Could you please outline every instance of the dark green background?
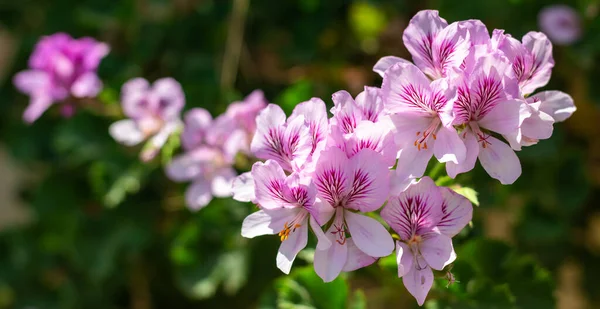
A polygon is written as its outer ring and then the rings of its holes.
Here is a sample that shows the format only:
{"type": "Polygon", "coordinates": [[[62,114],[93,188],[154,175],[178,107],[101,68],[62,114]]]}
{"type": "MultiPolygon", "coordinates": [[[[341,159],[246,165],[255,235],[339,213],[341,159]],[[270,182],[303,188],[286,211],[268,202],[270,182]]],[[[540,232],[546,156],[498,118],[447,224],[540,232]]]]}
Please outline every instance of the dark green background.
{"type": "MultiPolygon", "coordinates": [[[[530,30],[537,30],[537,12],[554,1],[535,0],[485,1],[476,0],[450,1],[250,0],[243,28],[243,44],[226,52],[229,26],[245,18],[230,18],[234,1],[216,0],[54,0],[0,1],[0,28],[13,39],[0,49],[16,52],[8,62],[7,75],[0,78],[0,143],[28,176],[19,185],[19,195],[32,214],[29,223],[0,230],[0,308],[138,308],[411,308],[417,305],[398,280],[393,257],[324,285],[312,270],[305,254],[296,261],[292,275],[284,277],[274,266],[278,237],[263,237],[247,241],[239,235],[242,220],[254,207],[221,198],[196,214],[185,209],[182,194],[185,186],[166,180],[160,160],[144,166],[137,159],[138,150],[119,146],[107,134],[108,125],[119,118],[118,97],[121,84],[140,75],[151,80],[169,75],[183,83],[188,108],[202,106],[217,115],[231,102],[257,89],[263,89],[268,99],[290,112],[296,103],[318,95],[331,105],[330,94],[343,88],[355,95],[366,85],[380,85],[380,78],[370,70],[380,56],[393,55],[410,58],[402,43],[402,32],[411,16],[421,9],[436,9],[449,21],[474,18],[483,20],[489,29],[502,28],[518,38],[530,30]],[[16,91],[9,80],[15,72],[26,68],[27,59],[40,36],[64,30],[75,37],[92,36],[111,45],[112,51],[98,71],[106,86],[96,105],[79,111],[75,117],[63,120],[54,108],[29,127],[20,120],[28,99],[16,91]],[[231,63],[236,82],[222,82],[223,63],[231,63]],[[239,67],[226,53],[240,51],[239,67]]],[[[558,89],[573,95],[578,110],[569,121],[556,125],[553,137],[519,153],[524,173],[514,185],[503,186],[485,174],[480,166],[456,181],[479,192],[480,207],[475,208],[473,226],[454,238],[458,259],[452,271],[460,282],[448,288],[440,276],[430,294],[426,309],[459,308],[600,308],[600,110],[600,22],[596,0],[567,1],[583,15],[583,39],[568,47],[554,46],[555,70],[547,89],[558,89]]]]}

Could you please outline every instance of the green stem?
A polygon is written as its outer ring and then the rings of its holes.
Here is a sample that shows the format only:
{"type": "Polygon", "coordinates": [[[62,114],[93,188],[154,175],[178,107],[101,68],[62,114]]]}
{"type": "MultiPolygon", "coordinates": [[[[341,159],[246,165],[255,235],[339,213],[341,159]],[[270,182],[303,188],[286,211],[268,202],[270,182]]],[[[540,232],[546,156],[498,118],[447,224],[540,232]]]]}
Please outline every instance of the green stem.
{"type": "Polygon", "coordinates": [[[435,166],[432,168],[429,174],[429,177],[433,179],[434,181],[442,174],[444,170],[445,164],[438,162],[436,162],[435,166]]]}

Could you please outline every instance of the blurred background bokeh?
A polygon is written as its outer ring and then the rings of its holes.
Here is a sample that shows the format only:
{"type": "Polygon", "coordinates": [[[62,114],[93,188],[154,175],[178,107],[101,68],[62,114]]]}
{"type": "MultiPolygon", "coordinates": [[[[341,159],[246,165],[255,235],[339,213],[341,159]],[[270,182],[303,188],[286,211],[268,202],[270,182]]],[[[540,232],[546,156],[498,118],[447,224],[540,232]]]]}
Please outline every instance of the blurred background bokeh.
{"type": "MultiPolygon", "coordinates": [[[[181,82],[186,95],[187,107],[204,107],[217,116],[231,102],[261,88],[270,101],[281,105],[288,113],[297,103],[318,95],[331,105],[331,93],[344,88],[356,96],[364,85],[380,86],[381,78],[370,70],[379,57],[389,55],[411,58],[402,43],[402,33],[410,18],[420,9],[437,9],[446,20],[481,19],[490,29],[501,28],[518,38],[532,30],[539,31],[538,12],[557,1],[535,0],[438,0],[420,1],[398,0],[231,0],[1,0],[0,5],[0,308],[130,308],[134,309],[189,308],[414,308],[418,307],[398,278],[394,259],[387,258],[374,265],[325,284],[313,273],[309,249],[298,258],[290,276],[283,276],[274,264],[278,237],[264,237],[250,241],[239,236],[241,221],[254,207],[227,199],[217,199],[196,214],[186,210],[182,194],[185,186],[167,181],[159,160],[149,164],[139,162],[136,149],[121,147],[108,136],[107,126],[119,117],[119,88],[127,79],[142,76],[152,80],[169,75],[181,82]],[[23,69],[38,38],[57,32],[67,32],[75,37],[90,36],[110,44],[111,52],[100,65],[99,75],[106,85],[98,100],[102,108],[81,109],[74,117],[65,120],[53,109],[32,125],[25,125],[21,117],[29,99],[15,90],[11,76],[23,69]]],[[[518,153],[523,165],[523,174],[514,185],[504,186],[489,177],[480,166],[456,181],[478,192],[473,224],[453,240],[459,257],[451,271],[459,282],[448,286],[444,277],[438,278],[424,308],[536,308],[582,309],[600,308],[600,2],[593,0],[562,0],[581,16],[581,36],[570,45],[554,45],[555,67],[551,81],[544,89],[562,90],[572,95],[578,110],[568,121],[555,125],[553,137],[518,153]]]]}

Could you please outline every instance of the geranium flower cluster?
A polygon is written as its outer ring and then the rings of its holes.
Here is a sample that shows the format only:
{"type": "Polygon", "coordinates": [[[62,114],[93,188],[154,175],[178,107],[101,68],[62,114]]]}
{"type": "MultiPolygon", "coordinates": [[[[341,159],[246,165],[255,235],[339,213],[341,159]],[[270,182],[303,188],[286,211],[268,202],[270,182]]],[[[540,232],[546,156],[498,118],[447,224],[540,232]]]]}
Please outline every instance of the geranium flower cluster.
{"type": "Polygon", "coordinates": [[[334,105],[329,118],[323,101],[317,98],[298,104],[289,118],[277,105],[268,105],[257,117],[257,131],[251,143],[251,151],[256,157],[266,161],[254,163],[251,172],[242,175],[234,183],[234,199],[254,202],[261,209],[245,218],[241,235],[251,238],[260,235],[277,234],[282,242],[276,258],[277,265],[284,273],[288,273],[297,254],[307,245],[309,224],[318,241],[314,257],[314,270],[326,282],[334,280],[340,273],[367,266],[396,249],[398,272],[409,292],[422,304],[433,283],[433,269],[441,270],[456,259],[451,238],[460,232],[472,218],[472,205],[467,199],[447,188],[437,187],[432,179],[423,176],[432,156],[445,165],[448,175],[453,178],[472,169],[478,160],[490,176],[505,184],[511,184],[521,175],[521,166],[515,151],[551,136],[554,122],[565,121],[576,109],[568,94],[557,91],[534,92],[549,81],[553,64],[552,45],[543,33],[529,32],[520,42],[497,28],[491,34],[480,20],[459,21],[449,24],[434,11],[422,11],[413,17],[402,37],[415,63],[392,56],[382,58],[373,69],[383,77],[382,88],[368,87],[355,98],[343,90],[332,95],[334,105]],[[384,205],[380,215],[385,225],[372,214],[384,205]],[[395,243],[386,226],[389,226],[398,239],[395,243]]]}
{"type": "MultiPolygon", "coordinates": [[[[147,140],[140,154],[143,161],[152,160],[171,135],[181,134],[182,153],[174,157],[166,167],[166,175],[174,181],[191,182],[185,195],[187,204],[193,211],[207,206],[214,197],[228,197],[256,204],[260,209],[244,219],[241,234],[249,238],[264,235],[277,235],[281,242],[276,258],[277,267],[287,274],[299,252],[307,246],[310,229],[317,239],[314,261],[314,270],[327,283],[340,275],[369,265],[395,251],[399,278],[421,306],[433,284],[433,270],[442,270],[457,258],[451,241],[472,219],[472,204],[465,198],[447,187],[439,187],[424,173],[432,157],[444,164],[450,178],[472,170],[478,160],[489,175],[504,184],[512,184],[522,173],[516,152],[551,136],[554,123],[566,120],[576,109],[570,96],[560,91],[535,91],[549,82],[554,63],[551,43],[543,33],[529,32],[520,41],[498,29],[490,32],[480,20],[459,21],[449,24],[434,11],[426,10],[415,14],[404,32],[403,40],[414,62],[392,56],[381,58],[372,69],[383,78],[381,87],[367,87],[354,98],[346,90],[332,94],[333,107],[329,115],[324,101],[316,98],[298,104],[289,117],[278,105],[268,104],[262,92],[256,90],[242,101],[231,104],[224,113],[215,118],[204,108],[192,108],[181,118],[186,99],[181,85],[172,78],[159,79],[152,84],[142,78],[131,79],[121,89],[121,103],[126,119],[113,123],[108,130],[116,141],[131,147],[147,140]],[[251,170],[238,176],[234,167],[240,154],[254,161],[251,170]]],[[[88,38],[75,40],[62,33],[42,38],[30,60],[31,69],[15,76],[15,86],[32,97],[24,116],[26,122],[32,122],[53,103],[63,103],[63,113],[72,114],[73,98],[95,97],[103,86],[96,74],[98,64],[108,51],[108,46],[88,38]]]]}

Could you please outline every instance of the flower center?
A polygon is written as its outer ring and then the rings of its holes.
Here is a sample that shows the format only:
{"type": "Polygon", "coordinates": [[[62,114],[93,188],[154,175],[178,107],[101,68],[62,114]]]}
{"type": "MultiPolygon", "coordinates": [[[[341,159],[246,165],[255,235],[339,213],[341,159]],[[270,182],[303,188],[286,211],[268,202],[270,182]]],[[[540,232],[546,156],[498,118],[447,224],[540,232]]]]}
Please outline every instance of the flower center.
{"type": "Polygon", "coordinates": [[[296,229],[301,227],[303,222],[306,217],[307,213],[306,211],[300,211],[292,220],[285,223],[284,227],[278,234],[279,237],[281,242],[285,241],[289,236],[292,233],[296,231],[296,229]]]}
{"type": "MultiPolygon", "coordinates": [[[[491,137],[491,135],[483,132],[478,126],[475,122],[471,122],[470,125],[472,131],[475,135],[478,143],[481,143],[482,148],[487,148],[487,146],[492,145],[490,144],[492,143],[487,140],[491,137]]],[[[463,133],[466,134],[466,133],[467,132],[463,133]]]]}
{"type": "Polygon", "coordinates": [[[435,117],[431,122],[429,126],[422,132],[420,131],[416,132],[416,136],[417,138],[414,143],[414,146],[418,148],[419,152],[422,149],[428,149],[427,140],[428,142],[430,136],[431,137],[435,140],[437,139],[436,133],[439,126],[440,122],[439,118],[435,117]]]}

